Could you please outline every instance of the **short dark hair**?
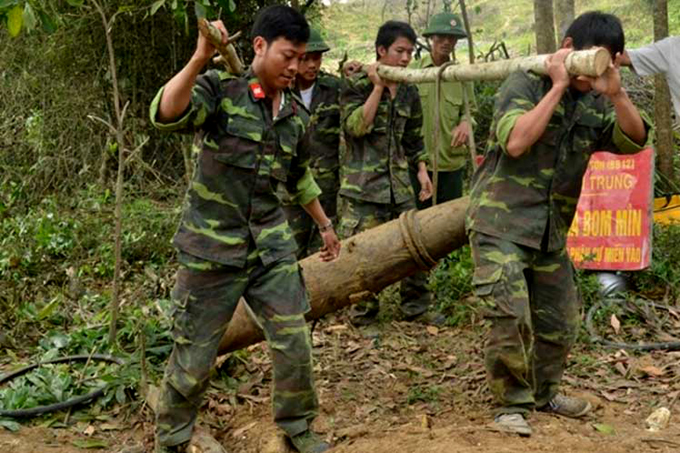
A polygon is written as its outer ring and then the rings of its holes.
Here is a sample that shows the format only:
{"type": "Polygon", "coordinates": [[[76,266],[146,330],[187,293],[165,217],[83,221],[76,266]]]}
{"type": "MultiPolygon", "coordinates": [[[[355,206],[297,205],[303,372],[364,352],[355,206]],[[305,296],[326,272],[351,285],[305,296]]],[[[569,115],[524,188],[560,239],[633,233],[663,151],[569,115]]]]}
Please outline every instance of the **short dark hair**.
{"type": "Polygon", "coordinates": [[[303,14],[291,7],[284,5],[273,5],[260,10],[258,13],[251,31],[251,40],[258,36],[263,37],[268,44],[281,37],[293,42],[294,43],[305,43],[308,41],[310,32],[309,26],[303,14]]]}
{"type": "Polygon", "coordinates": [[[625,38],[623,28],[619,19],[615,15],[594,11],[583,13],[574,20],[566,32],[565,38],[570,37],[576,50],[580,50],[594,46],[602,46],[608,48],[613,57],[618,53],[623,53],[625,45],[625,38]]]}
{"type": "Polygon", "coordinates": [[[408,23],[390,20],[384,23],[379,29],[375,42],[376,58],[380,58],[377,49],[381,46],[387,49],[399,38],[403,37],[409,40],[413,44],[415,45],[417,37],[416,33],[408,23]]]}

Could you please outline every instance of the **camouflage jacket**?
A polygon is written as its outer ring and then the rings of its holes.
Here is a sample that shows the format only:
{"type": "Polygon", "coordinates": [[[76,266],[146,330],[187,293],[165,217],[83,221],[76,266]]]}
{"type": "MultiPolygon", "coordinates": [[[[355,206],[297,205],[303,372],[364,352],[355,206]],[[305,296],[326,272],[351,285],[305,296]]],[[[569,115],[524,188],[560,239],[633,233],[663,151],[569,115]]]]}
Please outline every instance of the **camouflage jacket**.
{"type": "Polygon", "coordinates": [[[373,124],[367,127],[363,126],[363,106],[373,90],[373,85],[366,73],[360,73],[349,79],[341,97],[342,122],[346,141],[346,150],[341,158],[341,180],[340,195],[379,204],[402,203],[414,197],[408,173],[409,164],[415,168],[420,161],[427,161],[427,155],[424,149],[422,133],[422,110],[417,88],[411,84],[399,84],[396,97],[392,100],[388,89],[384,90],[373,124]]]}
{"type": "Polygon", "coordinates": [[[193,179],[188,189],[182,219],[173,242],[181,251],[206,260],[239,267],[245,266],[249,243],[252,239],[264,265],[295,252],[297,248],[276,192],[279,184],[284,183],[296,202],[304,205],[319,196],[320,191],[308,167],[309,136],[305,132],[308,114],[301,101],[295,99],[290,91],[284,92],[284,100],[277,118],[272,119],[271,104],[264,96],[258,81],[249,73],[242,77],[235,77],[224,72],[211,70],[198,78],[193,89],[190,106],[184,114],[172,123],[160,123],[157,119],[158,106],[163,92],[162,87],[150,107],[151,122],[158,128],[167,131],[199,131],[203,137],[200,148],[195,156],[196,166],[193,179]]]}
{"type": "MultiPolygon", "coordinates": [[[[339,99],[341,87],[341,80],[337,77],[324,73],[320,73],[312,91],[312,99],[310,107],[311,115],[308,130],[311,161],[309,165],[315,180],[322,191],[322,197],[327,196],[336,197],[339,189],[339,158],[340,136],[340,114],[339,99]]],[[[281,195],[286,204],[290,204],[290,198],[285,193],[281,195]]]]}
{"type": "Polygon", "coordinates": [[[613,106],[605,97],[593,91],[586,94],[575,93],[570,90],[566,92],[551,118],[546,130],[536,143],[524,154],[516,159],[506,153],[507,142],[516,121],[521,115],[535,107],[553,85],[549,78],[542,78],[527,72],[514,72],[505,82],[499,91],[484,162],[478,169],[473,178],[466,228],[504,239],[539,250],[554,251],[563,249],[566,244],[566,235],[573,219],[585,171],[591,154],[597,150],[624,154],[637,152],[643,149],[624,134],[617,123],[613,106]]]}

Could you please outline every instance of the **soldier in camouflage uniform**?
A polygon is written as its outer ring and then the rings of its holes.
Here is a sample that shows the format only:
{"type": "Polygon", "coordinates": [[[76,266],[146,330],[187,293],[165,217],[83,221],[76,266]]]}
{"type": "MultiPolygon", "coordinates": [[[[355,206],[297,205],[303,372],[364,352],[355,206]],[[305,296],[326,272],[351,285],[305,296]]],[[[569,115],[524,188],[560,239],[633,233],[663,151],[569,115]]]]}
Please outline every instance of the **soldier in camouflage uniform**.
{"type": "MultiPolygon", "coordinates": [[[[347,149],[342,159],[339,215],[340,219],[339,232],[343,239],[396,218],[403,212],[415,208],[413,190],[409,179],[408,166],[417,168],[421,200],[431,197],[431,183],[427,173],[427,155],[423,147],[421,106],[416,87],[410,84],[384,82],[376,73],[377,64],[406,67],[410,61],[416,37],[411,27],[403,22],[389,21],[380,28],[376,41],[378,63],[371,65],[368,71],[355,74],[349,81],[341,97],[342,122],[344,129],[347,149]]],[[[425,285],[427,274],[420,272],[401,283],[401,310],[408,320],[425,314],[431,303],[431,296],[425,285]]],[[[377,298],[355,306],[353,311],[355,324],[366,324],[373,321],[378,311],[377,298]]]]}
{"type": "MultiPolygon", "coordinates": [[[[464,118],[464,97],[463,90],[467,90],[468,101],[474,106],[474,89],[472,83],[453,82],[441,82],[439,113],[438,168],[437,203],[441,203],[462,197],[465,167],[469,154],[467,146],[469,137],[472,132],[472,124],[464,118]]],[[[443,12],[433,16],[427,29],[422,34],[429,39],[431,49],[429,53],[419,60],[415,61],[411,66],[418,69],[438,67],[449,63],[458,40],[468,36],[459,16],[453,13],[443,12]]],[[[435,127],[436,83],[419,83],[417,85],[424,113],[423,126],[424,143],[429,156],[432,170],[436,151],[435,146],[435,127]]],[[[422,201],[416,200],[417,209],[424,209],[432,205],[432,199],[422,201]]],[[[414,188],[418,188],[416,175],[412,170],[411,177],[414,188]]],[[[433,179],[431,171],[429,178],[433,179]]]]}
{"type": "MultiPolygon", "coordinates": [[[[330,47],[326,44],[317,30],[311,29],[307,48],[307,52],[303,58],[296,79],[295,91],[300,97],[311,114],[309,127],[311,160],[310,167],[315,180],[323,192],[319,199],[327,216],[335,223],[337,212],[337,199],[339,187],[339,174],[340,117],[339,100],[341,82],[339,78],[330,74],[320,71],[323,53],[329,51],[330,47]]],[[[284,209],[298,246],[297,257],[301,259],[318,251],[323,244],[315,224],[300,205],[291,203],[286,193],[281,195],[284,202],[284,209]]]]}
{"type": "Polygon", "coordinates": [[[544,410],[571,417],[580,417],[589,411],[591,405],[583,400],[567,397],[558,392],[568,353],[576,338],[580,315],[580,301],[575,287],[573,268],[566,251],[566,235],[573,219],[582,181],[591,153],[600,150],[622,153],[634,153],[641,150],[647,136],[647,127],[621,86],[618,68],[612,65],[604,75],[596,79],[568,76],[563,60],[571,50],[603,45],[613,56],[624,51],[624,37],[620,22],[615,16],[594,12],[582,15],[570,26],[560,50],[548,59],[549,78],[526,72],[515,72],[505,81],[498,95],[485,159],[475,175],[471,192],[467,224],[475,268],[473,283],[490,322],[485,358],[489,387],[500,407],[495,418],[497,428],[526,436],[532,433],[526,417],[532,409],[544,410]]]}
{"type": "MultiPolygon", "coordinates": [[[[339,242],[318,200],[320,191],[309,169],[309,136],[305,132],[308,115],[304,106],[287,88],[294,77],[309,34],[309,28],[302,14],[287,6],[275,6],[261,11],[254,24],[252,33],[255,56],[250,70],[242,78],[212,70],[197,76],[216,50],[201,35],[191,61],[159,91],[150,108],[151,121],[161,130],[201,132],[203,138],[196,159],[196,170],[188,191],[183,216],[174,240],[180,263],[174,291],[173,335],[174,345],[164,376],[157,410],[156,437],[158,452],[183,451],[190,440],[203,393],[207,386],[219,343],[242,295],[265,332],[273,362],[273,387],[272,396],[274,420],[286,433],[297,450],[303,452],[322,452],[330,447],[310,430],[310,424],[319,409],[313,382],[310,336],[303,314],[310,309],[295,254],[296,246],[276,192],[278,184],[285,184],[294,201],[303,205],[320,227],[323,238],[322,259],[331,260],[339,253],[339,242]]],[[[223,24],[219,21],[214,23],[227,36],[223,24]]]]}

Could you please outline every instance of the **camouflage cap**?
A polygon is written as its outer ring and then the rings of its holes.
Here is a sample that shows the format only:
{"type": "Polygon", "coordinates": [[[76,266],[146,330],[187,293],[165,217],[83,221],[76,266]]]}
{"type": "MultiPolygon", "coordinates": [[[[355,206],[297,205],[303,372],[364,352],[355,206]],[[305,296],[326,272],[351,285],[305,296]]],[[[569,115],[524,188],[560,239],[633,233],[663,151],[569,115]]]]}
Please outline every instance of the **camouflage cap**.
{"type": "Polygon", "coordinates": [[[310,34],[306,49],[307,52],[325,52],[330,50],[330,48],[323,39],[319,31],[315,29],[310,29],[310,34]]]}
{"type": "Polygon", "coordinates": [[[431,19],[428,27],[422,34],[426,37],[434,35],[451,35],[458,38],[463,38],[467,37],[467,33],[464,27],[463,22],[459,16],[452,13],[444,12],[434,15],[431,19]]]}

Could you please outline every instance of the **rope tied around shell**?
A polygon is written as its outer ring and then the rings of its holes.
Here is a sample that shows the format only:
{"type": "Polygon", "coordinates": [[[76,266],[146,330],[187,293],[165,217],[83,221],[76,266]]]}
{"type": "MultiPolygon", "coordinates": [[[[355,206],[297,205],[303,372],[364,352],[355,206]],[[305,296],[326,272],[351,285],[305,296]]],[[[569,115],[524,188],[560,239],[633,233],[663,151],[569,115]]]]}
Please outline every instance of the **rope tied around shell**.
{"type": "Polygon", "coordinates": [[[399,225],[401,234],[405,244],[411,256],[421,270],[429,270],[438,263],[430,254],[422,241],[420,223],[416,216],[417,210],[410,210],[402,213],[399,217],[399,225]]]}

